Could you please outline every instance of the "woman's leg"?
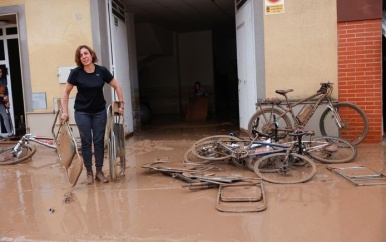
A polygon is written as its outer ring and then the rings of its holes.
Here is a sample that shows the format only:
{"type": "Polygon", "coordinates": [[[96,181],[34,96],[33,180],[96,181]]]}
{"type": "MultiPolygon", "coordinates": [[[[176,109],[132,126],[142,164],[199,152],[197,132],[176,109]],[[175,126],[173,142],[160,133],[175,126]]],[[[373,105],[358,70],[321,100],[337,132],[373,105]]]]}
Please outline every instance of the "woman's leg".
{"type": "Polygon", "coordinates": [[[84,164],[87,171],[88,172],[92,172],[92,136],[91,132],[92,122],[92,114],[90,114],[83,112],[75,111],[75,115],[74,115],[76,123],[78,127],[81,140],[81,147],[84,164]]]}
{"type": "Polygon", "coordinates": [[[98,172],[102,171],[103,164],[104,158],[104,144],[105,130],[107,118],[107,114],[105,110],[100,112],[93,114],[92,125],[93,138],[94,150],[95,164],[96,168],[96,172],[98,172]]]}

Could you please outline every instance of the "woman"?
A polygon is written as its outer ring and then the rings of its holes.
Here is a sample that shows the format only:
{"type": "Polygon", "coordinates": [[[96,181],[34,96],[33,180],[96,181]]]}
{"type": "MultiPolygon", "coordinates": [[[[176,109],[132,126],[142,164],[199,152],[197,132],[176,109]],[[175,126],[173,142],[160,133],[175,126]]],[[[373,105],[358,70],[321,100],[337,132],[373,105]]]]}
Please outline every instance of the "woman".
{"type": "Polygon", "coordinates": [[[95,52],[89,47],[85,45],[81,45],[76,49],[75,56],[75,60],[77,67],[71,71],[66,84],[62,100],[63,112],[61,119],[64,122],[69,120],[68,109],[69,94],[75,85],[78,91],[76,95],[74,108],[75,110],[74,117],[79,130],[81,141],[81,147],[84,163],[87,173],[87,184],[92,184],[94,181],[92,165],[92,143],[94,146],[94,154],[96,171],[95,180],[105,183],[109,181],[104,175],[102,170],[104,155],[104,141],[105,129],[107,118],[106,107],[106,102],[104,98],[103,89],[104,84],[107,83],[115,89],[120,105],[118,113],[122,115],[124,111],[124,104],[122,91],[118,83],[110,72],[104,67],[95,64],[98,60],[95,52]]]}

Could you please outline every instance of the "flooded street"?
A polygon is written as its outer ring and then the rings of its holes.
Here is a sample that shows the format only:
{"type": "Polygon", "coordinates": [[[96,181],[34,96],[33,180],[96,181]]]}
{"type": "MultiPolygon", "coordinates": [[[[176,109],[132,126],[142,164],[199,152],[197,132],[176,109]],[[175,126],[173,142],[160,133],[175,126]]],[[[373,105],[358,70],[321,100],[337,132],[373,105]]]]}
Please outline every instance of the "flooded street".
{"type": "MultiPolygon", "coordinates": [[[[182,186],[185,182],[167,175],[142,168],[144,164],[157,160],[181,163],[184,154],[195,141],[211,135],[225,135],[233,131],[238,132],[237,128],[230,123],[207,123],[205,124],[185,124],[144,128],[126,140],[126,171],[124,179],[106,184],[97,183],[86,185],[86,173],[83,171],[76,186],[71,188],[60,165],[54,150],[40,146],[31,160],[21,164],[5,166],[0,166],[0,241],[243,241],[274,242],[278,241],[295,242],[303,241],[324,242],[382,242],[386,241],[386,185],[364,186],[357,186],[335,173],[327,169],[325,164],[317,162],[317,174],[311,181],[301,184],[285,185],[263,182],[267,208],[259,212],[234,213],[216,211],[218,188],[194,191],[182,186]]],[[[385,172],[386,145],[380,144],[362,144],[358,146],[358,157],[353,161],[375,170],[385,172]]],[[[243,167],[238,167],[226,162],[216,162],[223,172],[234,176],[257,177],[255,173],[243,167]]],[[[104,168],[105,174],[109,174],[107,157],[104,168]]]]}

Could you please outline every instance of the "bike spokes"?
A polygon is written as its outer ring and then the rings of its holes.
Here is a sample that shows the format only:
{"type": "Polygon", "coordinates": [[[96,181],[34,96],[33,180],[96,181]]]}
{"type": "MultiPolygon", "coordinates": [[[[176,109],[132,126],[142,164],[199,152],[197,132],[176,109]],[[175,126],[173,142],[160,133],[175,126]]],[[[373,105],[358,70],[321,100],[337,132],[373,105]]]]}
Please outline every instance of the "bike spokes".
{"type": "Polygon", "coordinates": [[[273,183],[284,184],[288,184],[299,183],[307,181],[311,179],[316,173],[316,166],[314,162],[308,158],[304,156],[295,153],[291,153],[288,157],[283,153],[278,153],[269,155],[263,157],[257,161],[254,167],[255,173],[260,177],[265,180],[273,183]]]}

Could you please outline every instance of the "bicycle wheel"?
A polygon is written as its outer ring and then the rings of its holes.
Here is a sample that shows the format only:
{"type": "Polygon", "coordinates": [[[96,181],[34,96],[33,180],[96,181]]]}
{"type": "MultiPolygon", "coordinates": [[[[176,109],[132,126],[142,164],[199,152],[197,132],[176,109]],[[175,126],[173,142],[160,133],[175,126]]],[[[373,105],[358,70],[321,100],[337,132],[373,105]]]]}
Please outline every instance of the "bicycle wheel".
{"type": "Polygon", "coordinates": [[[255,172],[254,171],[254,166],[258,159],[262,157],[252,156],[248,156],[245,160],[245,165],[249,171],[255,172]]]}
{"type": "Polygon", "coordinates": [[[331,137],[325,136],[323,137],[316,138],[308,142],[304,142],[305,146],[305,150],[307,154],[316,160],[326,163],[342,163],[349,162],[355,159],[357,155],[357,147],[352,144],[348,141],[344,139],[336,137],[331,137]]]}
{"type": "Polygon", "coordinates": [[[299,154],[295,153],[291,153],[289,154],[287,166],[283,165],[286,157],[286,153],[274,153],[261,158],[255,163],[254,168],[255,173],[261,178],[266,181],[279,184],[292,184],[305,182],[311,179],[316,173],[316,166],[314,162],[309,158],[299,154]]]}
{"type": "Polygon", "coordinates": [[[183,158],[183,162],[186,163],[204,164],[208,164],[212,162],[213,162],[213,160],[203,159],[199,158],[193,154],[192,149],[195,147],[193,146],[187,150],[184,154],[183,158]]]}
{"type": "Polygon", "coordinates": [[[248,133],[250,137],[255,138],[258,133],[262,133],[262,134],[270,136],[278,140],[284,140],[288,137],[288,132],[292,131],[292,124],[288,116],[281,111],[277,109],[273,108],[265,108],[256,112],[250,119],[248,123],[248,133]],[[277,136],[275,133],[276,130],[275,123],[277,124],[277,136]]]}
{"type": "Polygon", "coordinates": [[[21,145],[21,146],[17,156],[13,155],[12,153],[14,146],[12,147],[8,147],[1,150],[0,151],[0,165],[10,165],[23,162],[30,158],[34,155],[36,151],[36,147],[34,145],[26,144],[21,145]]]}
{"type": "Polygon", "coordinates": [[[217,135],[213,136],[207,137],[198,141],[194,144],[192,148],[192,152],[195,156],[204,160],[223,160],[228,158],[235,157],[235,153],[243,153],[242,148],[243,150],[243,141],[237,137],[226,135],[217,135]]]}
{"type": "Polygon", "coordinates": [[[332,111],[330,109],[326,109],[322,114],[319,125],[322,136],[337,136],[346,139],[354,145],[358,144],[366,137],[369,127],[367,116],[365,114],[359,107],[350,103],[337,103],[332,105],[339,114],[342,124],[342,128],[339,128],[336,118],[332,111]]]}

